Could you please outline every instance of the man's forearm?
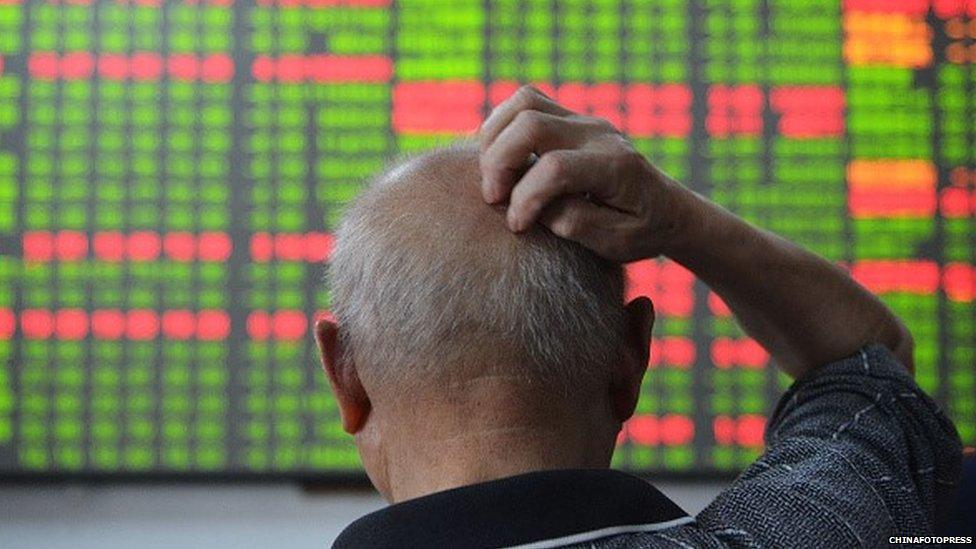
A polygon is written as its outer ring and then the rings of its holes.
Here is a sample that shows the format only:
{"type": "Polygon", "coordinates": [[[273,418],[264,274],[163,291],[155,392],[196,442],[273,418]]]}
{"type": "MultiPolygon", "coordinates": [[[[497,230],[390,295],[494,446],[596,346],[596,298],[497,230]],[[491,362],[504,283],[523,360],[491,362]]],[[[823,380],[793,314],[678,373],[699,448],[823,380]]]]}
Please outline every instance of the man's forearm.
{"type": "Polygon", "coordinates": [[[729,306],[745,331],[765,347],[780,366],[793,377],[800,377],[819,365],[848,356],[868,343],[880,343],[888,346],[909,370],[913,369],[911,336],[894,314],[872,294],[854,281],[838,267],[784,239],[753,226],[717,205],[689,191],[682,190],[681,206],[688,222],[665,254],[690,270],[711,287],[729,306]]]}

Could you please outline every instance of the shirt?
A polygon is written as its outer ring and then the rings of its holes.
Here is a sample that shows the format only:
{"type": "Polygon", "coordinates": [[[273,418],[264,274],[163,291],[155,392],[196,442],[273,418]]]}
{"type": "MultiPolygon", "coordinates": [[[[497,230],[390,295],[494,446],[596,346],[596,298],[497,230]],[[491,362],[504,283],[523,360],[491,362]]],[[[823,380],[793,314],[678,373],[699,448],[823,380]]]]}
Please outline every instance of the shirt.
{"type": "Polygon", "coordinates": [[[947,515],[961,463],[961,445],[954,426],[884,346],[872,345],[847,358],[821,367],[792,385],[779,402],[766,428],[766,452],[696,517],[690,517],[652,485],[630,474],[609,470],[542,471],[454,489],[395,504],[361,518],[346,528],[335,542],[334,548],[544,547],[639,548],[674,547],[873,547],[887,545],[891,536],[932,536],[939,518],[947,515]]]}

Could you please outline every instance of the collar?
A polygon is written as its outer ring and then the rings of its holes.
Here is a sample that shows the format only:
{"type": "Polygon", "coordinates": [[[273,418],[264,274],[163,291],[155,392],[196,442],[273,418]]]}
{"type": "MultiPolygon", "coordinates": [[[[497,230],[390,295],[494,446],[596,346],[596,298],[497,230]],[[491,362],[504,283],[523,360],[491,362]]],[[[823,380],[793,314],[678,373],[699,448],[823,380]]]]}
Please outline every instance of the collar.
{"type": "Polygon", "coordinates": [[[345,529],[335,542],[332,549],[363,548],[515,547],[538,549],[585,542],[619,534],[654,531],[692,522],[692,518],[649,483],[632,475],[612,470],[557,470],[535,472],[444,491],[395,504],[360,518],[345,529]]]}

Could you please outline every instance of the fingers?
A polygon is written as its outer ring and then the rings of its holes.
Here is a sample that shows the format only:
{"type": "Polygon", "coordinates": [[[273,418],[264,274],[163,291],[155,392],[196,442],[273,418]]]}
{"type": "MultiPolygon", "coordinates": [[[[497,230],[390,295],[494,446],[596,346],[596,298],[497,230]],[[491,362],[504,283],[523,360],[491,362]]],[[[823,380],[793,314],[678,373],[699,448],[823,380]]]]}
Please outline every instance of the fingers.
{"type": "Polygon", "coordinates": [[[507,215],[509,226],[513,231],[523,231],[535,222],[542,211],[558,196],[588,193],[597,200],[606,198],[613,195],[619,182],[607,176],[605,164],[596,153],[577,151],[557,150],[542,155],[512,190],[507,215]]]}
{"type": "Polygon", "coordinates": [[[584,129],[576,122],[550,114],[532,110],[526,110],[518,113],[509,125],[505,127],[487,150],[481,155],[482,188],[483,198],[490,203],[496,203],[505,199],[525,171],[531,154],[541,155],[556,149],[574,148],[585,133],[584,129]]]}
{"type": "Polygon", "coordinates": [[[554,234],[560,237],[576,241],[586,246],[589,242],[593,241],[602,230],[599,222],[603,216],[599,206],[578,195],[576,196],[564,196],[555,200],[540,214],[539,222],[546,227],[554,234]]]}
{"type": "Polygon", "coordinates": [[[647,198],[643,183],[647,181],[647,163],[613,125],[601,119],[577,115],[562,107],[532,88],[524,87],[514,96],[499,106],[483,124],[479,133],[481,150],[480,159],[483,198],[490,203],[498,203],[508,198],[507,219],[510,230],[521,232],[539,221],[557,236],[576,241],[606,258],[622,261],[635,259],[644,247],[637,242],[645,227],[647,198]]]}
{"type": "Polygon", "coordinates": [[[482,188],[483,198],[490,203],[496,203],[505,199],[515,182],[528,164],[529,155],[534,152],[535,146],[544,146],[545,142],[533,143],[532,137],[544,142],[546,125],[551,128],[553,120],[547,120],[542,114],[550,118],[566,116],[574,113],[559,105],[536,89],[530,86],[523,86],[511,97],[495,108],[479,129],[479,136],[483,177],[482,188]],[[506,141],[514,136],[522,136],[514,143],[510,143],[501,151],[495,153],[492,160],[486,159],[486,153],[501,140],[506,141]],[[518,152],[529,147],[524,153],[518,152]]]}
{"type": "Polygon", "coordinates": [[[615,218],[621,215],[611,210],[597,205],[577,195],[557,198],[540,215],[539,222],[557,236],[577,242],[604,257],[615,259],[616,251],[611,244],[619,238],[613,233],[613,228],[619,221],[615,218]]]}
{"type": "Polygon", "coordinates": [[[482,154],[493,143],[502,130],[512,122],[519,112],[530,110],[561,116],[572,114],[572,112],[558,104],[533,87],[529,86],[523,86],[507,100],[498,105],[480,127],[479,132],[479,137],[482,154]]]}

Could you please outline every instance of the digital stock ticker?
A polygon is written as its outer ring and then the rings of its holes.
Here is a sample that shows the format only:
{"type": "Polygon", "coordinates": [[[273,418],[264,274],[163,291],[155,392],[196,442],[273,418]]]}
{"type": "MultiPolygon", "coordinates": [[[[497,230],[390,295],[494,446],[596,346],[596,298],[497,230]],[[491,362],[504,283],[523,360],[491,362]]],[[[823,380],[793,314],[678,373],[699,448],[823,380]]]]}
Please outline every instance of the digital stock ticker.
{"type": "MultiPolygon", "coordinates": [[[[313,319],[330,313],[325,267],[340,214],[368,178],[396,154],[428,148],[472,133],[489,110],[524,83],[532,83],[571,109],[608,118],[665,172],[750,220],[834,260],[891,306],[906,322],[916,339],[917,379],[946,409],[970,447],[976,437],[976,98],[976,2],[963,0],[660,0],[107,0],[0,0],[0,476],[93,475],[116,476],[272,475],[319,478],[359,471],[358,454],[342,428],[311,338],[313,319]]],[[[788,383],[760,346],[742,334],[722,301],[679,265],[657,259],[629,265],[630,294],[651,296],[658,316],[642,401],[618,439],[615,467],[646,473],[725,474],[741,470],[761,452],[765,418],[788,383]]]]}

